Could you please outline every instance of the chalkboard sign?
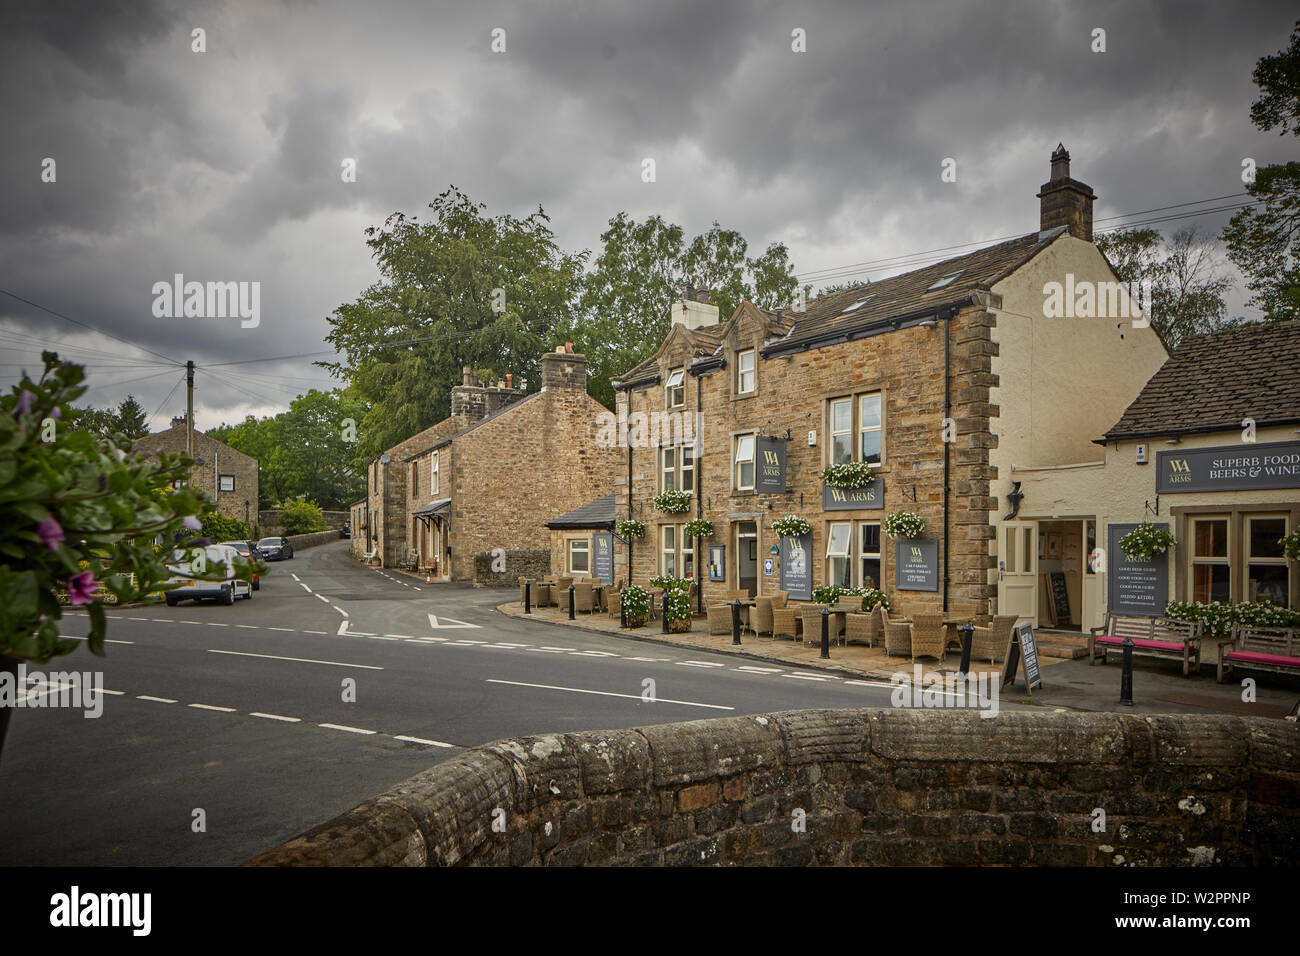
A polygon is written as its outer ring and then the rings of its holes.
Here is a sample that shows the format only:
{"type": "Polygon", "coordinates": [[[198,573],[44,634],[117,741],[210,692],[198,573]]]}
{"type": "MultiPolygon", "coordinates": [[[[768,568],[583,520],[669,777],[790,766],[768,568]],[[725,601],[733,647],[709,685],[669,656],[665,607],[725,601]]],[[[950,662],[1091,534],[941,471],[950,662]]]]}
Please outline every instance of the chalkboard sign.
{"type": "Polygon", "coordinates": [[[1019,623],[1013,628],[1006,653],[1002,684],[1014,684],[1022,657],[1026,681],[1026,690],[1031,698],[1034,685],[1042,686],[1038,655],[1031,622],[1019,623]]]}
{"type": "Polygon", "coordinates": [[[1065,572],[1053,571],[1050,575],[1050,598],[1052,602],[1054,619],[1056,623],[1070,622],[1071,618],[1067,585],[1065,572]]]}

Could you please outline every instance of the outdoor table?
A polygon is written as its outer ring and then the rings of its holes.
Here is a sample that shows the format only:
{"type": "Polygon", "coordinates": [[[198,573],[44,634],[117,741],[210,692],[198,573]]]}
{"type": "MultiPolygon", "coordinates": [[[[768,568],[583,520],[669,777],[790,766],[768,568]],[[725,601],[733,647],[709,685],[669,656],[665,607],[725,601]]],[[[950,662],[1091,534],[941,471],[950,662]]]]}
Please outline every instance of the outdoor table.
{"type": "Polygon", "coordinates": [[[962,637],[958,628],[973,621],[973,614],[961,617],[946,618],[943,622],[945,629],[945,651],[949,645],[955,644],[960,651],[962,647],[962,637]]]}

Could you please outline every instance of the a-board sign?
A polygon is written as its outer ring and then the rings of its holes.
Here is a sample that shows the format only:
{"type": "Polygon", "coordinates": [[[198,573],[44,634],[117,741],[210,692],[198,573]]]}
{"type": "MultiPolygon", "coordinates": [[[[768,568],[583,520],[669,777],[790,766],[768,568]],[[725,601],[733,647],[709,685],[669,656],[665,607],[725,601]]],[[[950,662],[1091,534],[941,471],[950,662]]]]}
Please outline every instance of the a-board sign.
{"type": "Polygon", "coordinates": [[[1052,604],[1054,618],[1056,623],[1062,623],[1071,621],[1068,591],[1065,572],[1054,571],[1049,573],[1049,599],[1052,604]]]}
{"type": "Polygon", "coordinates": [[[593,570],[594,574],[603,584],[613,584],[613,534],[609,532],[598,532],[593,534],[594,553],[593,558],[593,570]]]}
{"type": "Polygon", "coordinates": [[[1014,684],[1022,659],[1026,682],[1026,690],[1031,697],[1035,685],[1042,685],[1037,649],[1031,622],[1018,623],[1013,629],[1005,656],[1002,684],[1014,684]]]}

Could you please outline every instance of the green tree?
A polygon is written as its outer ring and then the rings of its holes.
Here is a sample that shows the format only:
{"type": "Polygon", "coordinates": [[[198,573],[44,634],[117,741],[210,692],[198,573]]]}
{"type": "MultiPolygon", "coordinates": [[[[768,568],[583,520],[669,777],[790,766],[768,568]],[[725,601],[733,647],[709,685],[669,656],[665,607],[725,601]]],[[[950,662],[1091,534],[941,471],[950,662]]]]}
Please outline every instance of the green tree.
{"type": "Polygon", "coordinates": [[[114,409],[97,409],[91,406],[77,410],[77,416],[73,427],[79,430],[87,431],[99,437],[110,438],[120,434],[133,441],[149,434],[147,415],[133,395],[129,395],[114,409]]]}
{"type": "Polygon", "coordinates": [[[129,395],[119,405],[116,412],[117,426],[120,432],[129,439],[134,440],[147,436],[149,432],[147,421],[148,415],[133,395],[129,395]]]}
{"type": "Polygon", "coordinates": [[[214,543],[233,540],[246,540],[249,535],[248,527],[244,522],[227,517],[214,511],[201,517],[201,532],[203,536],[207,537],[214,543]]]}
{"type": "Polygon", "coordinates": [[[353,466],[447,416],[450,388],[460,382],[463,365],[482,371],[489,378],[503,378],[509,372],[533,386],[540,382],[540,355],[557,344],[556,329],[568,326],[579,292],[584,256],[564,254],[556,244],[545,212],[541,209],[521,219],[509,215],[487,216],[484,207],[453,187],[429,204],[433,218],[423,222],[396,212],[382,226],[367,229],[367,241],[382,277],[354,302],[341,305],[328,320],[331,330],[325,339],[343,355],[339,362],[321,363],[349,382],[368,409],[359,425],[353,466]]]}
{"type": "MultiPolygon", "coordinates": [[[[1253,294],[1251,303],[1258,306],[1269,320],[1300,318],[1300,163],[1292,161],[1258,168],[1253,181],[1245,189],[1257,203],[1236,212],[1222,233],[1230,257],[1247,277],[1247,285],[1253,294]]],[[[1285,50],[1257,61],[1252,77],[1261,94],[1250,109],[1252,122],[1264,132],[1277,128],[1280,135],[1300,135],[1300,20],[1285,50]]]]}
{"type": "Polygon", "coordinates": [[[1147,228],[1125,229],[1097,236],[1095,242],[1111,264],[1118,278],[1124,282],[1150,281],[1151,286],[1150,321],[1171,350],[1188,336],[1207,333],[1232,324],[1227,318],[1223,295],[1232,287],[1232,280],[1220,273],[1217,258],[1219,250],[1214,240],[1201,235],[1195,227],[1186,227],[1176,231],[1166,243],[1158,231],[1147,228]]]}
{"type": "Polygon", "coordinates": [[[287,536],[328,530],[321,509],[317,503],[298,498],[281,503],[281,523],[287,536]]]}

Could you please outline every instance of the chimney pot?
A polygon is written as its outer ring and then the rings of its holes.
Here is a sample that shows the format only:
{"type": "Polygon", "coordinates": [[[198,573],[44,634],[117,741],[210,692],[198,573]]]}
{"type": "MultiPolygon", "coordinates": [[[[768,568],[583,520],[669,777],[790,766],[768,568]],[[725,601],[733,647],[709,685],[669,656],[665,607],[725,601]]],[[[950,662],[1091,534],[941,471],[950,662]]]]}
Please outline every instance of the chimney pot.
{"type": "Polygon", "coordinates": [[[468,386],[472,384],[472,369],[468,366],[463,366],[462,373],[462,384],[468,386]]]}
{"type": "Polygon", "coordinates": [[[1070,177],[1070,154],[1061,143],[1051,155],[1051,178],[1041,188],[1037,196],[1040,200],[1040,232],[1046,232],[1064,226],[1071,235],[1089,242],[1093,242],[1093,207],[1096,196],[1090,186],[1070,177]]]}
{"type": "Polygon", "coordinates": [[[574,351],[572,342],[565,342],[565,354],[573,354],[574,351]]]}
{"type": "Polygon", "coordinates": [[[513,388],[513,373],[507,373],[506,382],[507,388],[513,388]]]}

